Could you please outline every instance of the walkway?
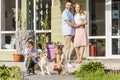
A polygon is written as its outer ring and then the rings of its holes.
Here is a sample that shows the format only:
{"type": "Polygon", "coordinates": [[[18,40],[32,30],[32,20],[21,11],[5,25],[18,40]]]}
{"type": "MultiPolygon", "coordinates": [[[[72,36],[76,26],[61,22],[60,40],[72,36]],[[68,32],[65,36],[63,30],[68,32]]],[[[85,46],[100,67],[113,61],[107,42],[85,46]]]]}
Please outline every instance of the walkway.
{"type": "MultiPolygon", "coordinates": [[[[71,75],[58,75],[54,72],[51,70],[52,63],[49,64],[50,72],[53,74],[51,76],[47,75],[43,76],[44,75],[36,75],[26,76],[25,73],[26,75],[25,70],[26,70],[24,66],[24,63],[22,62],[0,62],[0,65],[6,64],[4,65],[8,66],[12,66],[16,65],[20,67],[21,67],[21,68],[23,72],[23,77],[27,79],[28,80],[81,80],[79,78],[75,78],[71,75]]],[[[114,60],[109,59],[105,60],[94,60],[92,61],[97,61],[101,62],[105,65],[107,69],[112,69],[116,70],[120,69],[120,60],[114,60]]],[[[71,73],[75,70],[77,69],[82,65],[80,64],[73,63],[71,64],[75,66],[73,68],[69,68],[69,72],[71,73]]],[[[84,60],[82,64],[89,62],[89,60],[86,60],[85,62],[84,60]]]]}

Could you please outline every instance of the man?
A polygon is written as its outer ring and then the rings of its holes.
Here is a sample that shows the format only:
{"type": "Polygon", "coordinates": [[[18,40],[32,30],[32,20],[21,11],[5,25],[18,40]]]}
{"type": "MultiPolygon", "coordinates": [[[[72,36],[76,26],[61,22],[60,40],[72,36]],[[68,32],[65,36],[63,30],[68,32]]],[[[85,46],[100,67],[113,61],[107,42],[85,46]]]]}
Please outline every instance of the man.
{"type": "MultiPolygon", "coordinates": [[[[65,55],[65,61],[67,62],[67,66],[69,67],[73,67],[70,63],[70,43],[74,41],[73,40],[75,33],[74,29],[75,27],[79,27],[79,25],[78,24],[74,24],[74,17],[72,11],[71,12],[72,6],[72,1],[68,0],[67,0],[65,4],[65,8],[66,7],[62,14],[62,33],[64,37],[64,47],[63,52],[65,55]]],[[[74,52],[73,50],[72,52],[74,52]]]]}

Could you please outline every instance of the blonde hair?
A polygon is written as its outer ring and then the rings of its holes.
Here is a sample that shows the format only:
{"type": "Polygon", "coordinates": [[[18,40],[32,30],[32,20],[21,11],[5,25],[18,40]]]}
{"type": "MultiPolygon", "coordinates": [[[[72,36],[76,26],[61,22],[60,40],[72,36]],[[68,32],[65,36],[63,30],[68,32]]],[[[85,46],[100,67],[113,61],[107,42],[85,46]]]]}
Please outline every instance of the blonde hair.
{"type": "Polygon", "coordinates": [[[84,11],[83,7],[82,6],[79,2],[77,2],[74,7],[74,14],[77,14],[75,10],[75,6],[78,5],[79,5],[80,10],[79,13],[80,14],[85,14],[84,11]]]}

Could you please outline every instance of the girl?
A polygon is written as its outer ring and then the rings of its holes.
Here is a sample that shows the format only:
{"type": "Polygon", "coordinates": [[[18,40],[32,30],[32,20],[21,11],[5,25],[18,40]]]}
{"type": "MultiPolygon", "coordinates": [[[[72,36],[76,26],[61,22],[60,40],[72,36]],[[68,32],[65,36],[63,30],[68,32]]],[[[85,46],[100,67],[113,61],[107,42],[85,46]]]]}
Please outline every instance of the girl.
{"type": "Polygon", "coordinates": [[[80,3],[76,3],[75,6],[75,13],[73,14],[75,14],[74,18],[75,22],[75,24],[79,24],[81,25],[77,28],[75,28],[75,32],[74,45],[77,56],[77,58],[75,62],[79,63],[82,62],[83,52],[84,54],[85,46],[89,45],[88,44],[88,40],[85,28],[85,26],[87,23],[87,21],[82,7],[80,3]],[[81,55],[80,52],[80,48],[82,48],[81,55]]]}
{"type": "Polygon", "coordinates": [[[62,70],[63,71],[64,57],[63,53],[62,52],[62,47],[58,45],[56,45],[54,49],[55,51],[55,57],[50,61],[55,61],[55,63],[53,67],[53,70],[58,72],[58,74],[61,74],[62,70]]]}

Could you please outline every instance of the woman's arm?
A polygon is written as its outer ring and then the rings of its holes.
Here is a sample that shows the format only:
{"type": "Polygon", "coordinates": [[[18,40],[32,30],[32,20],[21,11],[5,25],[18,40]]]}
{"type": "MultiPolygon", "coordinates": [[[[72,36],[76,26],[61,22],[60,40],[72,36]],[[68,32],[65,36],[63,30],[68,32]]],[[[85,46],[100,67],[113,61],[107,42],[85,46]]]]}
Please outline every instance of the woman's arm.
{"type": "Polygon", "coordinates": [[[83,23],[80,24],[80,26],[85,26],[87,24],[87,20],[85,19],[84,18],[83,23]]]}

